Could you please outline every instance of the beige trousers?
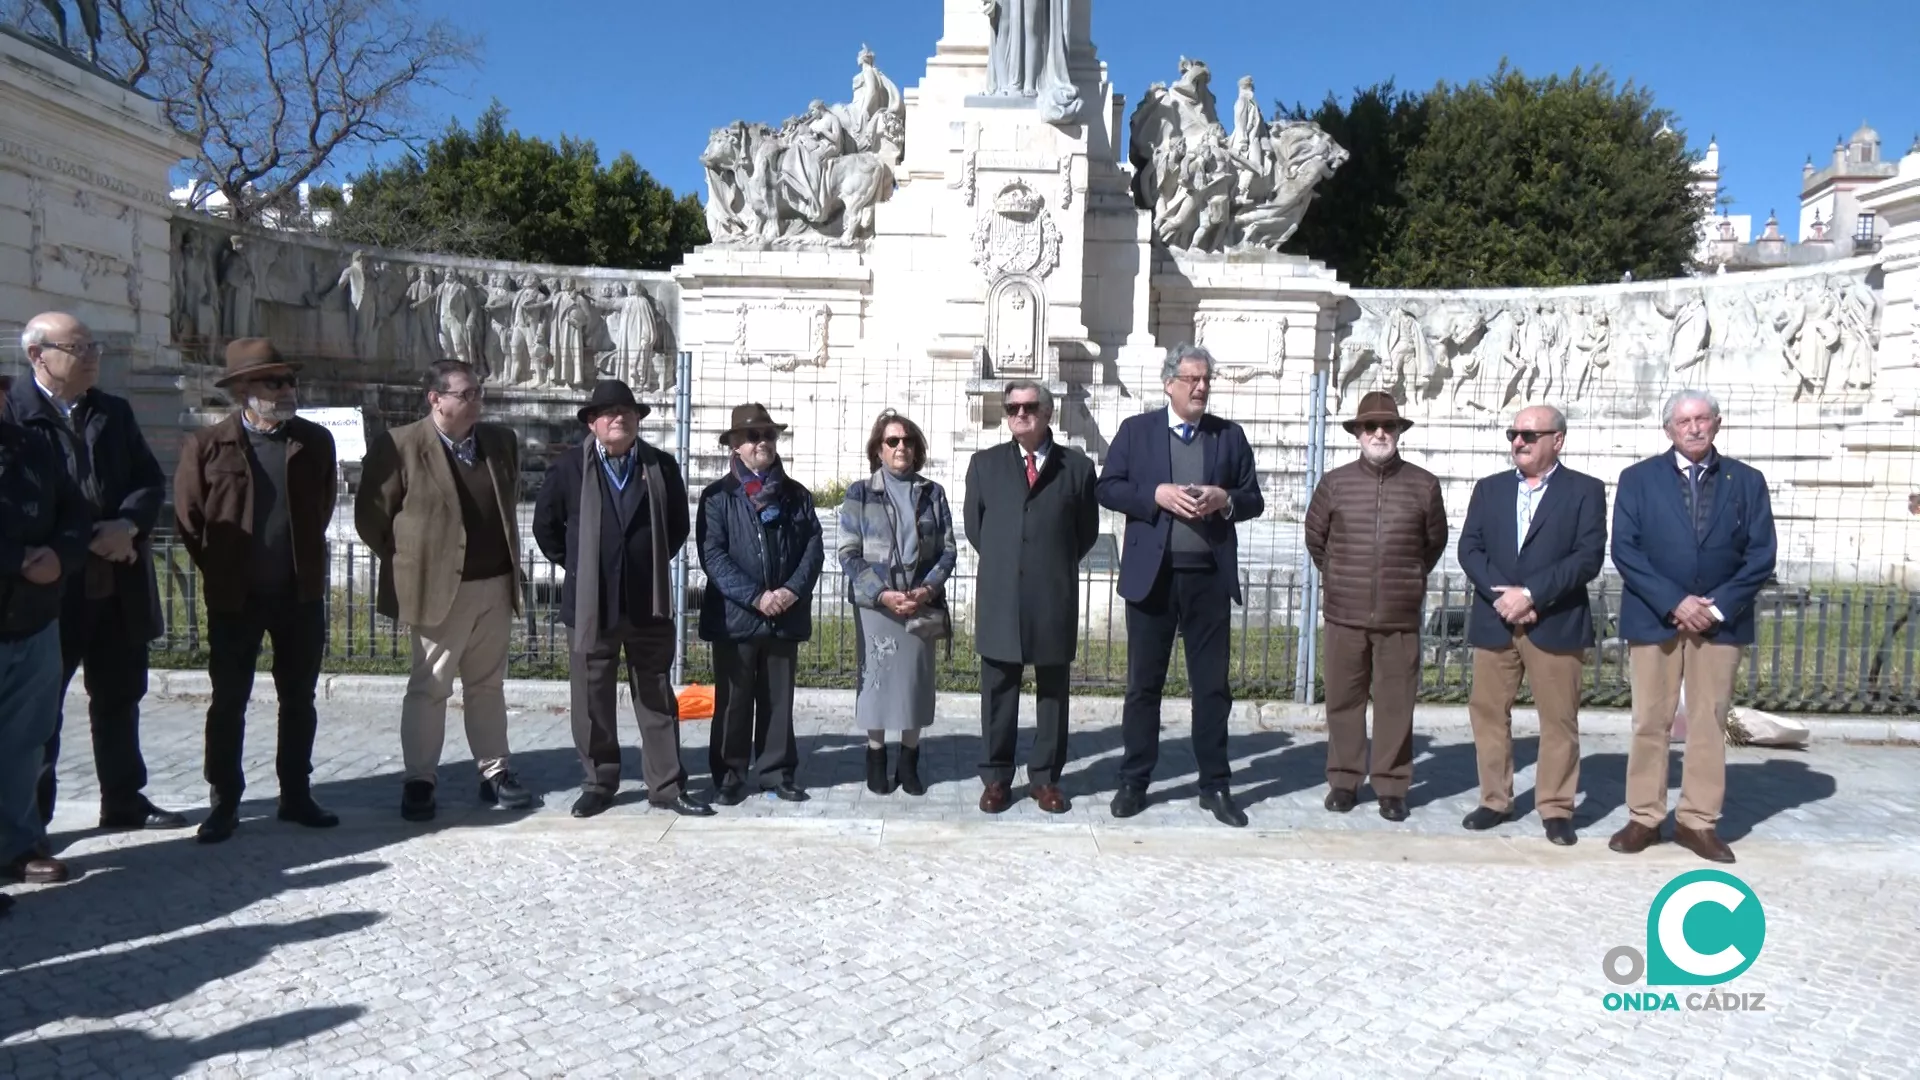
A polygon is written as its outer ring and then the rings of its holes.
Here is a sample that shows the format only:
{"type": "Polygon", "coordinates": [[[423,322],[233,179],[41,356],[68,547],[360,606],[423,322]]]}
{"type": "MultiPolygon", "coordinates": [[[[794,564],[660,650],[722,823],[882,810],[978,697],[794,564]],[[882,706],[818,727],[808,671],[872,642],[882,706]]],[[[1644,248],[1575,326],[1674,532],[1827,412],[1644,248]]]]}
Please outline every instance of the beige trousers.
{"type": "Polygon", "coordinates": [[[1669,743],[1682,685],[1686,688],[1687,732],[1677,823],[1696,830],[1713,828],[1719,818],[1725,794],[1725,726],[1741,651],[1739,646],[1709,643],[1696,634],[1683,632],[1659,644],[1633,644],[1630,651],[1634,728],[1628,759],[1626,797],[1631,819],[1657,829],[1667,813],[1669,743]]]}
{"type": "Polygon", "coordinates": [[[508,753],[507,720],[503,686],[508,660],[514,581],[512,574],[461,583],[447,617],[436,626],[410,627],[412,668],[401,710],[401,736],[406,780],[435,781],[444,743],[447,707],[456,675],[462,684],[466,735],[482,777],[491,777],[506,769],[508,753]]]}
{"type": "Polygon", "coordinates": [[[1515,631],[1510,646],[1498,649],[1474,648],[1472,687],[1468,707],[1475,743],[1482,806],[1501,812],[1510,812],[1513,802],[1512,707],[1524,675],[1535,700],[1541,730],[1535,783],[1536,809],[1542,820],[1572,817],[1578,782],[1580,759],[1578,720],[1583,665],[1581,653],[1554,652],[1535,647],[1524,632],[1515,631]]]}

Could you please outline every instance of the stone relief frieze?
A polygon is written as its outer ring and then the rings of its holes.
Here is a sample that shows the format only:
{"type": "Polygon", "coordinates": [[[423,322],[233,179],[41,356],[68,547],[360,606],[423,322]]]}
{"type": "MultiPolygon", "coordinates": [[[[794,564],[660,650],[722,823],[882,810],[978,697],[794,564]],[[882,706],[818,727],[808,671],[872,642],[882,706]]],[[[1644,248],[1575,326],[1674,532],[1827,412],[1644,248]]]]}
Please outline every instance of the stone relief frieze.
{"type": "Polygon", "coordinates": [[[857,243],[873,237],[874,206],[890,198],[904,150],[905,104],[897,85],[875,67],[873,51],[862,47],[852,85],[852,101],[830,106],[816,98],[802,115],[789,118],[777,129],[762,123],[739,121],[713,131],[702,157],[709,189],[706,211],[711,242],[725,246],[820,246],[857,243]]]}
{"type": "Polygon", "coordinates": [[[1178,81],[1151,85],[1130,119],[1130,160],[1135,168],[1134,189],[1136,205],[1152,212],[1154,239],[1170,248],[1211,252],[1278,248],[1298,229],[1318,186],[1347,161],[1348,153],[1312,121],[1265,120],[1250,77],[1241,79],[1231,133],[1220,123],[1205,61],[1182,58],[1178,81]]]}
{"type": "Polygon", "coordinates": [[[1787,400],[1824,403],[1867,400],[1875,386],[1881,300],[1869,279],[1870,266],[1857,262],[1779,274],[1687,279],[1637,286],[1601,286],[1584,289],[1433,292],[1357,291],[1337,333],[1332,388],[1335,409],[1361,391],[1386,390],[1408,407],[1429,412],[1503,412],[1529,402],[1553,403],[1572,413],[1644,415],[1649,403],[1682,386],[1732,390],[1769,386],[1788,391],[1787,400]]]}
{"type": "Polygon", "coordinates": [[[173,223],[171,324],[174,342],[191,361],[215,363],[227,339],[258,334],[273,337],[283,352],[303,358],[348,361],[367,367],[361,375],[411,381],[438,359],[470,362],[488,385],[531,389],[588,388],[600,377],[619,377],[644,392],[671,388],[673,329],[644,275],[630,272],[574,270],[347,249],[294,234],[266,233],[180,216],[173,223]]]}

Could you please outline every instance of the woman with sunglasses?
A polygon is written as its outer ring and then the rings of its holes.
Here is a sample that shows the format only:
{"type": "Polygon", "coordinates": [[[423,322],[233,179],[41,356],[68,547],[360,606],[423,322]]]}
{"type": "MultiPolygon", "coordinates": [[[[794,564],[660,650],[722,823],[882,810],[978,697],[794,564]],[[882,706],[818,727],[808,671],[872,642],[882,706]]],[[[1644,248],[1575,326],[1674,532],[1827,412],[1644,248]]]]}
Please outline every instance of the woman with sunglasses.
{"type": "Polygon", "coordinates": [[[894,783],[914,797],[926,791],[917,771],[919,732],[933,722],[935,695],[934,643],[952,635],[943,589],[956,563],[956,545],[948,501],[943,487],[919,474],[928,454],[924,434],[915,422],[889,409],[877,417],[866,446],[871,477],[850,486],[840,511],[838,558],[847,582],[859,629],[856,723],[867,732],[867,781],[870,792],[887,795],[894,783]],[[900,732],[901,752],[890,783],[884,739],[888,731],[900,732]]]}

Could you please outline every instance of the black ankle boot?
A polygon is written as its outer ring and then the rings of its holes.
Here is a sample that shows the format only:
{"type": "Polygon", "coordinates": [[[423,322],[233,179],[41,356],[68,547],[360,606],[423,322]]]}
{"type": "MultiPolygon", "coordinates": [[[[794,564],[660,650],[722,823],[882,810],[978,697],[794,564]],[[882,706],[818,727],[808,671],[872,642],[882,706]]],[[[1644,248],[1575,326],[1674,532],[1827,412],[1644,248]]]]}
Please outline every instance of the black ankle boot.
{"type": "Polygon", "coordinates": [[[895,779],[900,789],[910,796],[923,796],[927,790],[917,774],[918,745],[910,746],[902,745],[896,768],[895,779]]]}
{"type": "Polygon", "coordinates": [[[867,786],[872,793],[883,795],[888,794],[890,790],[887,772],[887,751],[884,746],[877,748],[869,746],[867,750],[867,786]]]}

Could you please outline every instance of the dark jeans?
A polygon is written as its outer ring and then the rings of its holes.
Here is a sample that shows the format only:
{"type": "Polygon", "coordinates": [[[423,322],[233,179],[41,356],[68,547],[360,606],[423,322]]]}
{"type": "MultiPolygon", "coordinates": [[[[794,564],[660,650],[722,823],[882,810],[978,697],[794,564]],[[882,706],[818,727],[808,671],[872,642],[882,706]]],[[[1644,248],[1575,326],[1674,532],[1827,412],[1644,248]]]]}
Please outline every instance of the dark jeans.
{"type": "Polygon", "coordinates": [[[618,734],[617,695],[621,655],[624,650],[629,684],[640,734],[643,777],[651,803],[670,803],[684,793],[687,774],[680,757],[677,703],[670,683],[675,627],[670,620],[647,619],[636,625],[623,618],[602,632],[600,641],[591,648],[571,650],[570,669],[573,733],[583,770],[582,791],[613,795],[618,789],[621,770],[621,751],[618,734]]]}
{"type": "Polygon", "coordinates": [[[1198,769],[1198,787],[1203,794],[1221,791],[1229,787],[1228,722],[1232,701],[1228,680],[1232,597],[1228,577],[1216,571],[1165,571],[1143,601],[1126,603],[1128,685],[1123,708],[1123,758],[1118,779],[1123,786],[1146,788],[1158,763],[1162,697],[1176,632],[1183,638],[1192,698],[1192,743],[1198,769]]]}
{"type": "Polygon", "coordinates": [[[315,697],[326,633],[324,602],[254,596],[243,612],[208,612],[212,698],[207,714],[205,775],[217,802],[238,800],[246,785],[242,760],[246,715],[263,638],[271,639],[273,654],[271,671],[278,699],[278,734],[276,769],[282,799],[308,793],[317,720],[315,697]]]}
{"type": "Polygon", "coordinates": [[[793,712],[798,642],[771,638],[758,638],[740,642],[716,641],[711,645],[715,672],[715,714],[712,722],[709,755],[710,774],[716,788],[752,780],[761,788],[769,789],[794,780],[798,757],[793,712]]]}
{"type": "MultiPolygon", "coordinates": [[[[148,775],[139,742],[140,704],[148,688],[148,643],[132,639],[130,617],[124,610],[121,595],[92,600],[70,597],[65,605],[59,627],[63,674],[53,736],[46,743],[38,794],[42,821],[51,822],[57,797],[56,772],[64,717],[63,706],[67,687],[78,670],[84,668],[83,684],[87,692],[92,744],[103,810],[140,806],[148,775]]],[[[125,601],[145,604],[145,596],[125,601]]]]}
{"type": "Polygon", "coordinates": [[[43,748],[54,725],[59,699],[60,632],[56,622],[24,640],[0,643],[0,867],[23,855],[41,851],[46,840],[45,823],[38,812],[37,787],[43,748]]]}
{"type": "MultiPolygon", "coordinates": [[[[1021,683],[1025,665],[981,658],[982,734],[985,756],[978,770],[982,782],[1011,784],[1015,772],[1021,683]]],[[[1028,781],[1034,786],[1058,784],[1066,759],[1067,747],[1070,665],[1034,665],[1036,689],[1036,734],[1028,765],[1028,781]]]]}

